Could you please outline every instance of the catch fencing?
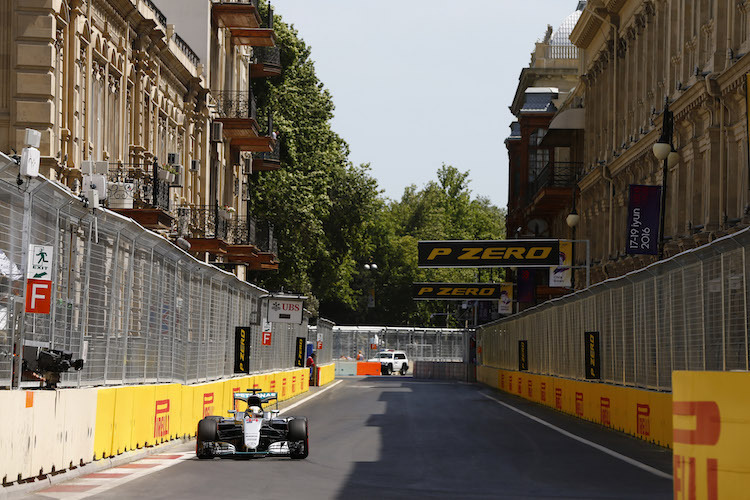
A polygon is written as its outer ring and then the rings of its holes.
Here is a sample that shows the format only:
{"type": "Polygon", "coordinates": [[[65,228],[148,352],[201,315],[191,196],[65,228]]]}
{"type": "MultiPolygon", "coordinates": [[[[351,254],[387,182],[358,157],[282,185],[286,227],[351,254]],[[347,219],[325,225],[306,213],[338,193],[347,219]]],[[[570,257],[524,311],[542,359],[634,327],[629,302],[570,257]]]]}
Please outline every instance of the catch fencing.
{"type": "MultiPolygon", "coordinates": [[[[163,382],[195,383],[234,375],[234,334],[236,326],[251,326],[250,373],[293,368],[295,357],[295,337],[307,337],[307,320],[300,325],[273,324],[272,345],[264,347],[261,337],[262,298],[267,292],[234,276],[197,260],[171,243],[167,238],[146,230],[130,219],[107,210],[86,208],[82,202],[63,186],[41,178],[16,185],[18,169],[11,167],[0,172],[0,387],[17,386],[20,363],[14,368],[14,351],[21,345],[61,349],[85,360],[83,371],[69,371],[62,378],[60,386],[109,385],[163,382]],[[25,261],[29,244],[52,246],[52,291],[51,314],[24,314],[25,261]]],[[[39,382],[22,382],[21,386],[38,386],[39,382]]]]}
{"type": "Polygon", "coordinates": [[[308,327],[308,342],[313,343],[316,356],[316,364],[320,366],[331,363],[333,359],[333,330],[336,324],[323,318],[318,318],[317,325],[308,327]]]}
{"type": "Polygon", "coordinates": [[[464,361],[467,344],[469,340],[469,331],[460,329],[417,328],[413,327],[347,326],[334,326],[333,331],[333,359],[355,359],[360,351],[366,359],[372,358],[380,349],[392,349],[405,351],[409,360],[456,361],[464,361]]]}
{"type": "Polygon", "coordinates": [[[670,391],[672,370],[748,370],[748,298],[750,227],[619,278],[608,280],[576,293],[547,302],[522,313],[479,327],[480,364],[511,370],[519,370],[519,341],[527,340],[528,372],[585,380],[586,347],[584,343],[585,332],[600,332],[601,380],[615,384],[670,391]]]}

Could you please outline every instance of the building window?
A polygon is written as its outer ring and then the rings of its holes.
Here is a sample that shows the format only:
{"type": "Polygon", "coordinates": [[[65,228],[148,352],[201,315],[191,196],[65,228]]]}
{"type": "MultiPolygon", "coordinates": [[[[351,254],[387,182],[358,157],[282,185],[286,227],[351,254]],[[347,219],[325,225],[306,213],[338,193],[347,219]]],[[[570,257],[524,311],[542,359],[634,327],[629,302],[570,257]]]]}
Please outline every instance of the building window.
{"type": "Polygon", "coordinates": [[[530,135],[528,152],[529,156],[528,168],[529,178],[528,177],[529,182],[534,181],[542,170],[550,160],[550,154],[548,149],[540,148],[539,146],[543,138],[546,133],[546,129],[537,129],[530,135]]]}

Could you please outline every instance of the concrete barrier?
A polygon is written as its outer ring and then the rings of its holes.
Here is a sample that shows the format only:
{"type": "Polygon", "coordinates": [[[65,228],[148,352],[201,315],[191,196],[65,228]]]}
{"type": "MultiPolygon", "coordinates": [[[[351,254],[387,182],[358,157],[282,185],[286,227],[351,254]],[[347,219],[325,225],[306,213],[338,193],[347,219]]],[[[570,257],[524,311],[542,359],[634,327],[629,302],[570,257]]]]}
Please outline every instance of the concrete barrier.
{"type": "Polygon", "coordinates": [[[335,363],[335,376],[352,376],[357,375],[357,369],[358,361],[338,360],[335,363]]]}
{"type": "MultiPolygon", "coordinates": [[[[309,390],[308,368],[287,371],[247,376],[195,385],[168,384],[79,389],[66,389],[55,391],[0,391],[0,407],[2,411],[2,424],[0,428],[0,478],[6,483],[50,473],[104,458],[109,458],[126,452],[195,434],[198,421],[206,415],[218,415],[227,416],[233,401],[232,393],[254,387],[278,392],[280,402],[309,390]]],[[[321,386],[334,378],[334,364],[319,367],[321,386]]]]}
{"type": "Polygon", "coordinates": [[[628,387],[617,386],[601,383],[566,379],[505,370],[480,365],[477,369],[477,380],[487,385],[595,423],[618,430],[644,440],[666,447],[672,447],[672,394],[628,387]]]}
{"type": "Polygon", "coordinates": [[[330,363],[325,365],[319,366],[317,368],[318,371],[317,376],[317,385],[322,386],[327,384],[331,382],[335,379],[335,363],[330,363]]]}

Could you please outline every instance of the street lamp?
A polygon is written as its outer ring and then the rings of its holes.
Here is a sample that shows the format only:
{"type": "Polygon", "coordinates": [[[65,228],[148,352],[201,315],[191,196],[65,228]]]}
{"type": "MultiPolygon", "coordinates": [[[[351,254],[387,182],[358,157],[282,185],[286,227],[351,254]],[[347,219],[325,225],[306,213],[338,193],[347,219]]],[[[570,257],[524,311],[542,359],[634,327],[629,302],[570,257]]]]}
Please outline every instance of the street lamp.
{"type": "Polygon", "coordinates": [[[659,260],[663,259],[664,249],[664,239],[667,185],[668,172],[669,168],[677,164],[679,160],[679,155],[674,149],[672,144],[673,128],[673,114],[669,109],[669,101],[666,97],[663,113],[663,121],[662,134],[658,141],[653,145],[653,152],[656,158],[662,162],[662,185],[660,205],[660,216],[658,258],[659,260]]]}

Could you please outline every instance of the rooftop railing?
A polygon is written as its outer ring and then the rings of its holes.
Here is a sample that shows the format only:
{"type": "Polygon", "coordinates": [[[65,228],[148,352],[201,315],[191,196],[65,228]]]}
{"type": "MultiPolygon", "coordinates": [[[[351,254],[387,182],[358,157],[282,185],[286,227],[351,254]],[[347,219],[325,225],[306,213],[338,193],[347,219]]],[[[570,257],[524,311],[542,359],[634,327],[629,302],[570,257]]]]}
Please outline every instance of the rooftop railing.
{"type": "Polygon", "coordinates": [[[167,20],[165,15],[155,5],[152,0],[143,0],[155,14],[158,21],[165,27],[167,26],[167,20]]]}
{"type": "Polygon", "coordinates": [[[175,32],[173,38],[175,42],[178,47],[188,58],[194,66],[198,66],[200,63],[200,59],[185,41],[175,32]]]}

